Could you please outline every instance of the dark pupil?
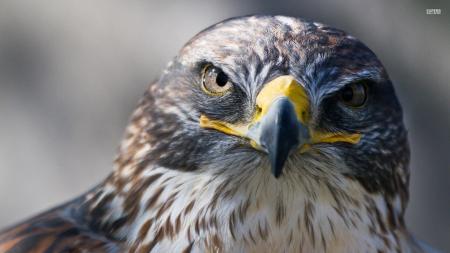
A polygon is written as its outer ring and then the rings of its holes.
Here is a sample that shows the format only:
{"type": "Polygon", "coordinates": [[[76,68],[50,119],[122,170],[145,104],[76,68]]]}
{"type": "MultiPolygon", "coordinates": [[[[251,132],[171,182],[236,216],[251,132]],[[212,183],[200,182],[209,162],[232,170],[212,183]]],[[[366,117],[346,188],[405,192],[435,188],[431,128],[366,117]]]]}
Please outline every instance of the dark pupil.
{"type": "Polygon", "coordinates": [[[352,88],[348,87],[347,87],[342,90],[341,96],[344,101],[351,101],[353,98],[353,92],[352,88]]]}
{"type": "Polygon", "coordinates": [[[217,75],[216,80],[216,84],[221,87],[225,86],[226,85],[228,81],[228,77],[227,76],[224,72],[220,71],[217,75]]]}

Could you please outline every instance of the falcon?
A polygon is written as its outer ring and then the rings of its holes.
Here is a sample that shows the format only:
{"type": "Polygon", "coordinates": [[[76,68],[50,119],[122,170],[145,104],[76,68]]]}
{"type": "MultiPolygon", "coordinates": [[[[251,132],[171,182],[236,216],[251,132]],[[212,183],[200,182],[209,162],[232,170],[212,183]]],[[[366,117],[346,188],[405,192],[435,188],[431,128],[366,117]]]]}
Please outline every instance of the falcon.
{"type": "Polygon", "coordinates": [[[249,16],[225,20],[202,31],[185,44],[157,81],[149,85],[133,114],[115,160],[113,172],[102,182],[81,196],[5,230],[0,235],[0,253],[27,252],[326,252],[423,252],[431,249],[414,238],[405,225],[404,217],[408,200],[409,162],[408,139],[402,117],[402,111],[387,73],[375,54],[356,38],[342,31],[323,24],[285,16],[249,16]]]}

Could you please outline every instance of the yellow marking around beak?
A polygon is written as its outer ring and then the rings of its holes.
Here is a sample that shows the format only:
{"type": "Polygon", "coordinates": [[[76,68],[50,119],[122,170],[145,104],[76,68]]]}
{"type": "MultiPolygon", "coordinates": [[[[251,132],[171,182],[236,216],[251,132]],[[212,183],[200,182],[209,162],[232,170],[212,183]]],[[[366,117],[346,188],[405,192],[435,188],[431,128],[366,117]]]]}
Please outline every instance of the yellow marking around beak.
{"type": "Polygon", "coordinates": [[[312,134],[311,138],[311,142],[312,144],[319,143],[326,143],[345,142],[355,144],[359,142],[361,138],[361,134],[357,133],[341,133],[321,132],[316,132],[312,134]]]}
{"type": "Polygon", "coordinates": [[[250,143],[254,149],[260,149],[259,145],[253,140],[249,139],[247,135],[249,125],[234,125],[229,123],[216,120],[212,120],[205,116],[206,115],[201,115],[200,118],[200,127],[205,128],[213,129],[217,130],[226,134],[233,135],[241,137],[244,137],[250,140],[250,143]]]}
{"type": "Polygon", "coordinates": [[[262,90],[261,90],[256,99],[256,103],[259,110],[255,115],[253,122],[258,122],[266,114],[269,109],[271,105],[277,98],[282,97],[287,97],[292,103],[295,109],[296,113],[298,119],[301,123],[306,124],[309,118],[309,100],[305,90],[294,78],[295,77],[288,75],[280,76],[266,84],[262,90]]]}
{"type": "Polygon", "coordinates": [[[340,132],[342,133],[322,132],[312,132],[310,142],[301,147],[300,152],[300,153],[304,153],[305,152],[310,148],[312,144],[327,143],[344,142],[353,144],[357,144],[360,140],[362,136],[360,133],[346,133],[340,132]]]}
{"type": "Polygon", "coordinates": [[[200,120],[200,127],[205,128],[214,129],[230,135],[245,137],[248,130],[248,126],[240,125],[234,125],[229,123],[216,120],[208,119],[205,115],[201,115],[200,120]]]}

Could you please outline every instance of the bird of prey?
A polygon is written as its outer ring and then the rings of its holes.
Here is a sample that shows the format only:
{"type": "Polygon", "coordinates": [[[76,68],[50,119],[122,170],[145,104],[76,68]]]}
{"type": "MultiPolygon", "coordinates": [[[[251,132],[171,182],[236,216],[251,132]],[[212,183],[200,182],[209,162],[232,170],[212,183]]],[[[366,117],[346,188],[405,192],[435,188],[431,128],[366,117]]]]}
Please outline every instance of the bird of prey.
{"type": "Polygon", "coordinates": [[[342,31],[323,24],[285,16],[248,16],[225,20],[202,31],[185,44],[157,81],[149,85],[132,116],[114,163],[114,170],[104,181],[78,198],[4,230],[0,235],[0,252],[230,252],[424,252],[429,247],[414,238],[405,225],[404,216],[408,200],[409,154],[407,134],[402,118],[402,111],[387,73],[375,54],[356,38],[342,31]]]}

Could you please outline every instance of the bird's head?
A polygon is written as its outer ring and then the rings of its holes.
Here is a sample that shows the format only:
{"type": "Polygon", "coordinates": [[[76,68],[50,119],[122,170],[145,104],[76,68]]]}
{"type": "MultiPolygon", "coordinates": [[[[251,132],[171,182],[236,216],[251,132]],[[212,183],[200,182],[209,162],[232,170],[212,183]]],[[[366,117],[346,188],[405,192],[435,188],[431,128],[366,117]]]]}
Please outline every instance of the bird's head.
{"type": "Polygon", "coordinates": [[[224,21],[202,31],[188,42],[167,68],[159,80],[151,85],[133,121],[135,125],[142,123],[143,135],[139,140],[147,146],[144,160],[175,170],[214,174],[225,177],[250,177],[256,173],[265,173],[280,183],[308,173],[324,180],[329,176],[341,175],[358,181],[367,191],[394,194],[400,191],[407,195],[408,172],[407,167],[409,153],[405,128],[402,122],[402,112],[389,77],[375,54],[357,39],[339,30],[317,23],[281,16],[252,16],[224,21]]]}

